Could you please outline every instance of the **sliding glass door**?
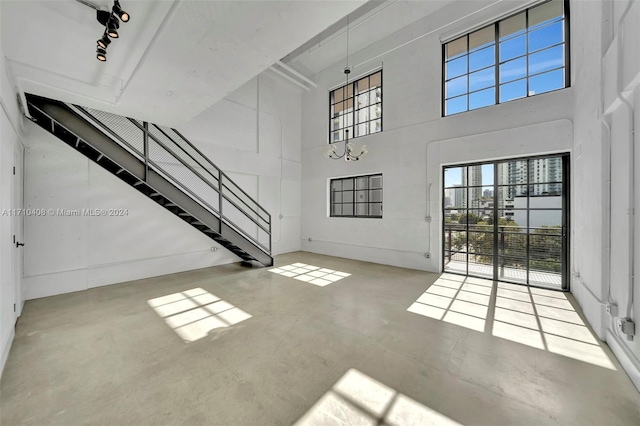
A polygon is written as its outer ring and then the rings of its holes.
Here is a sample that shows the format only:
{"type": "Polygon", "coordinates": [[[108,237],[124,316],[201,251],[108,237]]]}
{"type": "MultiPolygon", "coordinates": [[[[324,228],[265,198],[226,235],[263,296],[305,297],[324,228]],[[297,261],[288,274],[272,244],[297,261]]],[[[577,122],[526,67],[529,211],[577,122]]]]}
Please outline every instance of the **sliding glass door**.
{"type": "Polygon", "coordinates": [[[567,289],[568,217],[568,174],[569,155],[555,155],[551,156],[507,160],[444,167],[443,223],[443,270],[451,272],[503,281],[562,289],[567,289]]]}

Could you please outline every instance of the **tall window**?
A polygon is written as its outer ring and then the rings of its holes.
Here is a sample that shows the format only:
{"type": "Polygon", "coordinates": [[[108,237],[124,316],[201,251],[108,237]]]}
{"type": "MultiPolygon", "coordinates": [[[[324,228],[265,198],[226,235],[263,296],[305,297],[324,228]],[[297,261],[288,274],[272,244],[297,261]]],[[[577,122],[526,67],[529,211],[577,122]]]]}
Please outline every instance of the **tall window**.
{"type": "Polygon", "coordinates": [[[350,139],[382,131],[382,70],[354,81],[330,92],[330,143],[346,140],[346,131],[348,130],[350,139]]]}
{"type": "Polygon", "coordinates": [[[370,175],[335,179],[331,179],[330,186],[330,217],[351,217],[382,218],[382,174],[370,175]]]}
{"type": "Polygon", "coordinates": [[[568,73],[567,13],[565,0],[551,0],[444,44],[444,111],[445,116],[560,89],[567,87],[569,82],[568,73]]]}

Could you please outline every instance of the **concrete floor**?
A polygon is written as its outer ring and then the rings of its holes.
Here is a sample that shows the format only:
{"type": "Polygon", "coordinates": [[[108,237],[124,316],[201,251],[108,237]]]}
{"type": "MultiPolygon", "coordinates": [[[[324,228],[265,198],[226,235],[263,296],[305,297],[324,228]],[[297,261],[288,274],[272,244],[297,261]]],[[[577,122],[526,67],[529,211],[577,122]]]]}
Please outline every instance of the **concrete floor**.
{"type": "MultiPolygon", "coordinates": [[[[435,274],[300,252],[278,256],[276,266],[300,263],[352,274],[346,277],[329,273],[315,284],[261,268],[247,269],[237,265],[227,265],[28,301],[17,327],[16,336],[1,382],[1,424],[55,424],[152,425],[171,424],[278,425],[346,423],[367,424],[564,424],[585,425],[640,424],[640,396],[606,345],[600,345],[605,358],[610,359],[609,368],[572,357],[570,353],[515,342],[507,334],[497,338],[487,324],[475,331],[457,317],[421,315],[416,303],[436,298],[435,274]]],[[[489,287],[489,319],[497,318],[496,299],[500,287],[489,287]]],[[[569,308],[578,306],[569,294],[569,308]]],[[[455,280],[441,283],[455,287],[455,280]]]]}

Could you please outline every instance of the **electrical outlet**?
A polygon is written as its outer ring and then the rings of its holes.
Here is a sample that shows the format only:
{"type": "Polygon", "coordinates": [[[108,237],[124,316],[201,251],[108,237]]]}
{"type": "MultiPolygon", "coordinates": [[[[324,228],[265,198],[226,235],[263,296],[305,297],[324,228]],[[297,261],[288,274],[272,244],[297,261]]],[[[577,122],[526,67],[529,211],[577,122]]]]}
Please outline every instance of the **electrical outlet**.
{"type": "Polygon", "coordinates": [[[606,311],[609,316],[613,317],[617,317],[618,313],[618,309],[617,305],[613,304],[607,304],[606,307],[606,311]]]}
{"type": "Polygon", "coordinates": [[[312,242],[312,238],[310,236],[308,239],[308,242],[312,242]]]}
{"type": "Polygon", "coordinates": [[[217,247],[211,247],[211,252],[216,252],[217,251],[217,247]]]}
{"type": "Polygon", "coordinates": [[[635,324],[631,318],[621,318],[619,321],[618,325],[621,332],[627,336],[627,340],[633,341],[632,340],[634,339],[635,331],[635,324]]]}
{"type": "Polygon", "coordinates": [[[426,259],[430,259],[430,253],[425,253],[425,257],[426,259]]]}

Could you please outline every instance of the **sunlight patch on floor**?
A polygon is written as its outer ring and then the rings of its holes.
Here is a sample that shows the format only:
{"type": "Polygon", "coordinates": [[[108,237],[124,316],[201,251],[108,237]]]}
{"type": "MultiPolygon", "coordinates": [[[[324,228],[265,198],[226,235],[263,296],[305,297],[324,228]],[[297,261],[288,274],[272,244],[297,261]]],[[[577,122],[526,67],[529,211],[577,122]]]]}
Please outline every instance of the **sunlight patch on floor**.
{"type": "Polygon", "coordinates": [[[334,270],[306,264],[302,263],[295,263],[290,265],[282,266],[270,269],[269,271],[274,273],[319,286],[323,287],[350,276],[351,274],[334,270]]]}
{"type": "Polygon", "coordinates": [[[444,273],[409,307],[407,311],[481,332],[490,333],[494,336],[609,369],[617,370],[598,341],[569,301],[564,293],[556,291],[500,282],[496,283],[484,279],[460,276],[444,273]],[[490,304],[492,294],[495,298],[495,304],[490,304]],[[487,318],[494,319],[487,323],[487,318]]]}
{"type": "Polygon", "coordinates": [[[485,324],[489,307],[492,285],[491,281],[476,278],[466,281],[457,276],[449,274],[444,274],[421,295],[407,310],[424,316],[454,324],[477,331],[484,332],[485,324]]]}
{"type": "Polygon", "coordinates": [[[251,318],[251,315],[212,294],[201,288],[188,290],[148,300],[148,303],[170,328],[187,343],[196,341],[205,337],[212,331],[219,328],[225,328],[251,318]]]}
{"type": "Polygon", "coordinates": [[[325,425],[386,425],[390,426],[411,425],[430,425],[459,426],[461,425],[446,416],[402,394],[355,369],[351,369],[294,425],[298,426],[325,425]]]}

